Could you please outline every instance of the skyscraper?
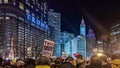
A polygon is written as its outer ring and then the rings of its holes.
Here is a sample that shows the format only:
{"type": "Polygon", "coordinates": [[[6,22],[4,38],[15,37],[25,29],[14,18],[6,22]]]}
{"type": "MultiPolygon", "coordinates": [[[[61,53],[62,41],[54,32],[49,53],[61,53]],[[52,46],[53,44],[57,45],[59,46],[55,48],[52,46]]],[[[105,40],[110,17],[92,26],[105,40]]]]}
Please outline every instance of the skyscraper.
{"type": "Polygon", "coordinates": [[[85,38],[86,36],[86,27],[84,19],[82,18],[80,26],[80,35],[84,36],[85,38]]]}
{"type": "Polygon", "coordinates": [[[19,57],[24,58],[28,56],[28,52],[27,51],[28,48],[31,48],[31,55],[29,55],[31,57],[35,57],[41,54],[42,49],[44,44],[44,40],[46,39],[53,40],[53,28],[48,25],[48,23],[47,18],[48,20],[47,14],[48,10],[47,7],[47,2],[44,0],[0,0],[0,41],[0,47],[2,55],[4,58],[8,57],[9,53],[11,49],[11,42],[12,38],[14,38],[13,45],[13,49],[15,56],[15,57],[19,57]]]}
{"type": "Polygon", "coordinates": [[[61,47],[62,51],[68,52],[65,54],[69,55],[68,54],[70,55],[72,52],[71,53],[72,49],[72,41],[75,37],[75,34],[74,33],[70,33],[65,31],[61,33],[61,47]]]}
{"type": "Polygon", "coordinates": [[[80,35],[78,35],[78,36],[71,39],[72,40],[67,41],[67,43],[65,43],[64,48],[64,52],[65,50],[66,54],[74,57],[73,55],[74,53],[81,54],[84,58],[85,60],[86,58],[86,28],[85,23],[83,17],[80,25],[80,35]]]}
{"type": "Polygon", "coordinates": [[[54,11],[55,10],[50,9],[48,12],[48,24],[54,28],[54,38],[55,44],[53,54],[55,56],[61,56],[61,14],[54,11]]]}
{"type": "Polygon", "coordinates": [[[111,48],[113,49],[108,51],[112,51],[109,53],[118,54],[120,57],[120,26],[119,22],[117,23],[112,25],[111,30],[111,41],[110,39],[111,43],[110,48],[111,46],[110,50],[111,48]]]}

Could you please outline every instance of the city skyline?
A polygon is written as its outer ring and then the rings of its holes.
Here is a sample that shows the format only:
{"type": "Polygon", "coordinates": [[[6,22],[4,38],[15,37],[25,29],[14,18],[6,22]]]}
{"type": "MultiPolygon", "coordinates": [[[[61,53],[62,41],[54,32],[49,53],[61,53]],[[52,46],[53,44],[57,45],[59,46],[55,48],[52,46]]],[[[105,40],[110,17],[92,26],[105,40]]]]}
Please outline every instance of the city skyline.
{"type": "Polygon", "coordinates": [[[86,23],[87,21],[88,26],[91,26],[96,33],[97,31],[97,34],[99,34],[102,32],[98,30],[102,28],[97,28],[97,30],[95,29],[96,27],[94,26],[97,26],[93,24],[97,22],[98,23],[100,23],[97,25],[101,25],[105,31],[103,32],[110,32],[110,26],[114,23],[120,22],[119,21],[120,15],[119,11],[120,11],[119,7],[120,5],[116,2],[118,1],[109,1],[108,0],[107,5],[105,1],[90,1],[84,0],[85,1],[78,0],[80,1],[75,0],[74,1],[72,0],[71,0],[67,1],[69,0],[63,1],[65,0],[59,0],[57,1],[55,0],[50,1],[52,0],[49,1],[49,6],[50,8],[55,10],[56,12],[60,12],[61,14],[62,20],[61,18],[62,22],[62,31],[66,31],[74,33],[78,35],[79,33],[79,25],[83,15],[85,18],[86,23]],[[93,20],[91,21],[90,17],[88,17],[90,16],[93,17],[93,20]],[[85,10],[88,14],[90,15],[88,16],[86,13],[85,14],[85,10]],[[106,25],[108,24],[110,23],[110,25],[106,25]]]}

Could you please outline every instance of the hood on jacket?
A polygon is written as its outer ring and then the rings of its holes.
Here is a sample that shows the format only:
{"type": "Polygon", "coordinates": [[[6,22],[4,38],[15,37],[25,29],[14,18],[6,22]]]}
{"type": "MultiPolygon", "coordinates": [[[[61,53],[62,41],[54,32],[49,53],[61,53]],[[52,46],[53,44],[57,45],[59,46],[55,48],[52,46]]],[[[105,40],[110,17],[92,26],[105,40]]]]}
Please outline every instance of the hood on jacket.
{"type": "Polygon", "coordinates": [[[120,64],[120,59],[116,59],[112,61],[112,64],[120,64]]]}

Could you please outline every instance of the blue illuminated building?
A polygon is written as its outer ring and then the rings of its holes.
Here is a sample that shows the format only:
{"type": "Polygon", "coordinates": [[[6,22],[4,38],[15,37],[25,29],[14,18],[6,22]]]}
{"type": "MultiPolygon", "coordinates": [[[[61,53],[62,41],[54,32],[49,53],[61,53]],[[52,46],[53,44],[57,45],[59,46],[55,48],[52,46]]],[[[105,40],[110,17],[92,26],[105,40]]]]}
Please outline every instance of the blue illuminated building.
{"type": "Polygon", "coordinates": [[[0,0],[0,41],[0,53],[4,58],[8,57],[8,54],[11,48],[11,39],[14,38],[14,43],[13,41],[14,48],[13,48],[15,56],[13,57],[18,57],[25,58],[29,56],[29,57],[36,57],[41,56],[42,52],[42,49],[44,44],[44,40],[47,39],[53,41],[54,41],[54,37],[53,35],[54,29],[50,26],[48,24],[48,5],[47,0],[0,0]],[[31,54],[29,55],[27,49],[30,48],[31,48],[31,54]]]}
{"type": "MultiPolygon", "coordinates": [[[[73,44],[71,43],[74,38],[75,38],[75,34],[74,33],[70,33],[65,31],[61,33],[61,49],[62,51],[66,51],[66,49],[70,48],[69,49],[72,47],[69,48],[69,45],[73,44]],[[68,47],[66,46],[67,44],[68,46],[68,47]]],[[[71,53],[66,53],[69,54],[71,53]]],[[[70,51],[71,50],[69,50],[69,51],[70,51]]]]}
{"type": "Polygon", "coordinates": [[[64,51],[65,51],[67,56],[70,56],[75,57],[73,55],[74,53],[81,54],[85,60],[86,58],[86,28],[85,23],[83,17],[80,25],[80,35],[79,35],[76,37],[70,40],[66,43],[65,43],[64,47],[64,51]]]}
{"type": "Polygon", "coordinates": [[[59,57],[57,56],[61,56],[61,14],[54,11],[55,10],[50,9],[48,12],[48,24],[52,27],[54,28],[54,39],[55,43],[53,53],[53,55],[59,57]]]}
{"type": "Polygon", "coordinates": [[[84,36],[85,38],[86,36],[86,28],[85,23],[83,17],[80,25],[80,35],[84,36]]]}
{"type": "Polygon", "coordinates": [[[80,35],[78,35],[78,36],[74,38],[68,42],[64,45],[65,47],[64,48],[67,56],[71,56],[74,57],[73,54],[75,53],[80,54],[84,57],[82,58],[86,58],[86,48],[85,50],[86,46],[85,47],[86,43],[85,41],[86,41],[85,37],[84,37],[80,35]]]}

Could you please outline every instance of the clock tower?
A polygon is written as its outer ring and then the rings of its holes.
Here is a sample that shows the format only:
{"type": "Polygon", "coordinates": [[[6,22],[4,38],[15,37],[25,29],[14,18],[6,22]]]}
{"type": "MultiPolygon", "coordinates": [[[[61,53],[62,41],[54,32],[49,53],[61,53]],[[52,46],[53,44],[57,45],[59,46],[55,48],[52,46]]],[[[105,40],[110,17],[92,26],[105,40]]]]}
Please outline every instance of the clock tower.
{"type": "Polygon", "coordinates": [[[84,36],[85,38],[86,36],[86,27],[83,17],[82,18],[80,26],[80,35],[84,36]]]}

